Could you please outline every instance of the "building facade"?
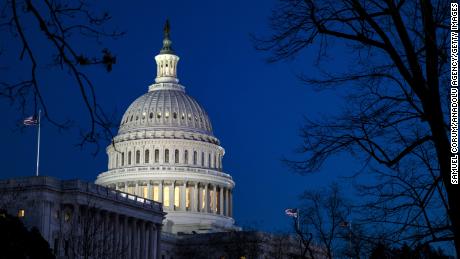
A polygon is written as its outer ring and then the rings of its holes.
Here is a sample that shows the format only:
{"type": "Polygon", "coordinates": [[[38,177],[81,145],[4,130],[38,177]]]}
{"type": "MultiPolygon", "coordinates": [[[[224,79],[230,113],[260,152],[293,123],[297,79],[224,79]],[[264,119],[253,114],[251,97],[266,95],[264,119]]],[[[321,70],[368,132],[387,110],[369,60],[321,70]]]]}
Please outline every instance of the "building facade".
{"type": "Polygon", "coordinates": [[[177,69],[179,58],[172,49],[169,34],[169,24],[167,23],[164,30],[163,46],[159,54],[155,56],[157,67],[155,83],[149,86],[148,92],[136,99],[129,107],[122,118],[117,136],[113,139],[113,143],[107,147],[108,161],[108,171],[100,174],[95,183],[118,190],[156,201],[161,202],[167,214],[163,230],[170,233],[203,233],[234,230],[232,191],[235,185],[231,176],[223,171],[222,160],[225,152],[217,138],[213,135],[211,122],[206,112],[200,104],[185,92],[185,87],[178,82],[177,69]]]}
{"type": "Polygon", "coordinates": [[[48,242],[57,258],[161,258],[160,251],[161,229],[164,216],[161,203],[134,196],[101,186],[78,180],[60,180],[50,177],[41,177],[31,177],[0,180],[0,207],[6,209],[9,214],[16,215],[21,218],[27,227],[36,227],[48,242]]]}

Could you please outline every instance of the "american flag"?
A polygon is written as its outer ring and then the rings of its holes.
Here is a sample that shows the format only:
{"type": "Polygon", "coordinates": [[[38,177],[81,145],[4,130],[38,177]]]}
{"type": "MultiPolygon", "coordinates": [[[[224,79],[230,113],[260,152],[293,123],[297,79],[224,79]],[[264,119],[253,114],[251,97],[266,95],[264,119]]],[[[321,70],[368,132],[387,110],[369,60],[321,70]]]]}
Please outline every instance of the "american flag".
{"type": "Polygon", "coordinates": [[[289,208],[285,210],[286,215],[290,216],[291,217],[297,218],[298,216],[298,209],[296,208],[289,208]]]}
{"type": "Polygon", "coordinates": [[[29,117],[28,117],[23,120],[23,124],[27,126],[31,126],[36,125],[38,124],[38,120],[34,117],[36,116],[31,116],[29,117]]]}

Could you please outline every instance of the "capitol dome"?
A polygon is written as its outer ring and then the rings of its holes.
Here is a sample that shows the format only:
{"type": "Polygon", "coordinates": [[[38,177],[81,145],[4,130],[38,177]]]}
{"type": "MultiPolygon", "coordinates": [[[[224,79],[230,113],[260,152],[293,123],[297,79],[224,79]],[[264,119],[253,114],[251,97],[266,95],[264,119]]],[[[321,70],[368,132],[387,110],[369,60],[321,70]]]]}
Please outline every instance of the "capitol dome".
{"type": "Polygon", "coordinates": [[[212,136],[212,128],[208,116],[204,110],[196,100],[186,94],[184,88],[178,85],[170,85],[168,88],[163,85],[153,85],[148,92],[137,99],[131,104],[125,113],[121,121],[119,133],[133,132],[143,130],[161,129],[178,130],[201,133],[212,136]]]}
{"type": "Polygon", "coordinates": [[[230,174],[224,172],[222,162],[225,151],[220,145],[219,141],[213,134],[210,119],[201,105],[193,98],[186,94],[185,87],[179,84],[177,69],[179,58],[172,49],[169,34],[169,24],[165,23],[163,47],[155,59],[157,66],[157,75],[154,83],[148,87],[148,92],[139,97],[131,104],[123,115],[118,133],[106,150],[108,157],[108,170],[97,176],[96,183],[124,192],[127,196],[134,195],[161,202],[166,213],[163,230],[172,233],[204,233],[234,230],[232,192],[235,184],[230,174]]]}

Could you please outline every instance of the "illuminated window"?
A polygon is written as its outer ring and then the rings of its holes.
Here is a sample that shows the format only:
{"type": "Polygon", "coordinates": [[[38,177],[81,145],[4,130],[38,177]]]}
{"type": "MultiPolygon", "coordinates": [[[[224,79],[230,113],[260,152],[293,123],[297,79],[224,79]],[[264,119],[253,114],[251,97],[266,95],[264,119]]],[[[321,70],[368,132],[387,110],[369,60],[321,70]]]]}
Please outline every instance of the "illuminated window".
{"type": "Polygon", "coordinates": [[[204,210],[206,206],[206,191],[203,187],[202,192],[202,207],[201,205],[202,210],[204,210]]]}
{"type": "Polygon", "coordinates": [[[138,149],[136,152],[136,159],[135,157],[136,161],[136,164],[139,164],[140,162],[140,152],[138,149]]]}
{"type": "Polygon", "coordinates": [[[209,193],[210,191],[210,196],[209,194],[210,198],[209,205],[212,211],[213,209],[214,211],[215,199],[215,194],[214,190],[210,190],[209,193]]]}
{"type": "Polygon", "coordinates": [[[177,149],[176,148],[174,154],[175,160],[174,158],[175,162],[175,163],[179,163],[179,150],[177,149]]]}
{"type": "Polygon", "coordinates": [[[170,196],[169,191],[170,187],[168,186],[164,186],[163,191],[163,205],[166,207],[170,206],[170,196]]]}
{"type": "Polygon", "coordinates": [[[127,192],[131,194],[134,194],[134,189],[135,187],[131,185],[132,186],[128,185],[127,192]]]}
{"type": "Polygon", "coordinates": [[[187,164],[188,164],[188,152],[186,149],[184,152],[184,163],[187,164]]]}
{"type": "Polygon", "coordinates": [[[158,112],[157,115],[157,119],[160,119],[161,117],[161,112],[158,112]]]}
{"type": "Polygon", "coordinates": [[[131,165],[131,151],[129,151],[128,154],[128,165],[131,165]]]}
{"type": "Polygon", "coordinates": [[[168,119],[169,117],[169,112],[165,112],[165,118],[168,119]]]}
{"type": "Polygon", "coordinates": [[[169,163],[169,149],[165,149],[165,163],[169,163]]]}
{"type": "Polygon", "coordinates": [[[24,209],[20,209],[19,211],[18,209],[18,217],[23,218],[21,217],[25,217],[25,210],[24,209]]]}
{"type": "Polygon", "coordinates": [[[153,188],[153,200],[155,201],[159,201],[159,187],[158,185],[154,185],[153,188]]]}
{"type": "Polygon", "coordinates": [[[149,198],[148,195],[148,187],[147,186],[143,186],[142,189],[142,194],[143,198],[149,198]]]}
{"type": "Polygon", "coordinates": [[[191,122],[192,116],[191,114],[190,114],[188,114],[188,120],[190,120],[191,122]]]}
{"type": "Polygon", "coordinates": [[[144,163],[148,164],[149,162],[149,150],[147,149],[145,150],[144,159],[144,163]]]}
{"type": "Polygon", "coordinates": [[[185,119],[185,115],[186,114],[182,113],[181,118],[183,121],[185,119]]]}
{"type": "Polygon", "coordinates": [[[175,186],[174,191],[174,206],[176,207],[180,207],[180,188],[179,186],[175,186]]]}
{"type": "Polygon", "coordinates": [[[197,153],[198,152],[194,151],[193,156],[193,164],[196,165],[197,163],[197,153]]]}
{"type": "Polygon", "coordinates": [[[158,163],[159,161],[159,150],[157,149],[155,149],[154,154],[155,157],[154,158],[155,163],[158,163]]]}

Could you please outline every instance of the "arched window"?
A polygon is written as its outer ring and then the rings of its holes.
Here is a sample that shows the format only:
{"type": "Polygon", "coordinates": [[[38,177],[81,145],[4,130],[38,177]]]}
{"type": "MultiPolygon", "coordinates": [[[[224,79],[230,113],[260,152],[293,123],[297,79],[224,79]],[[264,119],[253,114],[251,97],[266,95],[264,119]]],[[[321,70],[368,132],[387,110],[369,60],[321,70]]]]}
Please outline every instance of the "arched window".
{"type": "Polygon", "coordinates": [[[136,159],[135,157],[136,161],[136,164],[139,164],[140,162],[140,152],[138,149],[136,152],[136,159]]]}
{"type": "Polygon", "coordinates": [[[159,150],[157,149],[155,149],[154,154],[154,161],[155,163],[159,163],[159,150]]]}
{"type": "Polygon", "coordinates": [[[128,165],[131,165],[131,151],[129,151],[128,154],[128,165]]]}
{"type": "Polygon", "coordinates": [[[193,164],[196,165],[197,163],[197,151],[194,151],[193,156],[193,164]]]}
{"type": "Polygon", "coordinates": [[[177,113],[175,112],[173,112],[173,118],[176,119],[177,119],[177,113]]]}
{"type": "Polygon", "coordinates": [[[175,160],[174,158],[175,163],[179,163],[179,150],[177,149],[175,149],[175,154],[174,152],[175,160]]]}
{"type": "Polygon", "coordinates": [[[201,166],[204,167],[204,152],[202,152],[201,157],[201,166]]]}
{"type": "Polygon", "coordinates": [[[125,153],[123,152],[122,151],[121,158],[121,166],[124,166],[125,157],[125,153]]]}
{"type": "Polygon", "coordinates": [[[184,163],[187,164],[188,164],[188,150],[185,150],[184,153],[184,163]]]}
{"type": "Polygon", "coordinates": [[[217,158],[216,154],[215,156],[214,154],[214,168],[217,168],[217,163],[216,165],[217,158]]]}
{"type": "Polygon", "coordinates": [[[145,150],[144,159],[144,163],[148,164],[149,162],[149,150],[147,149],[145,150]]]}
{"type": "Polygon", "coordinates": [[[165,149],[165,159],[164,157],[165,163],[169,163],[169,149],[165,149]]]}
{"type": "Polygon", "coordinates": [[[153,113],[151,112],[149,116],[150,119],[154,118],[153,117],[153,113]]]}
{"type": "Polygon", "coordinates": [[[208,168],[211,168],[211,155],[209,152],[208,157],[208,168]]]}

